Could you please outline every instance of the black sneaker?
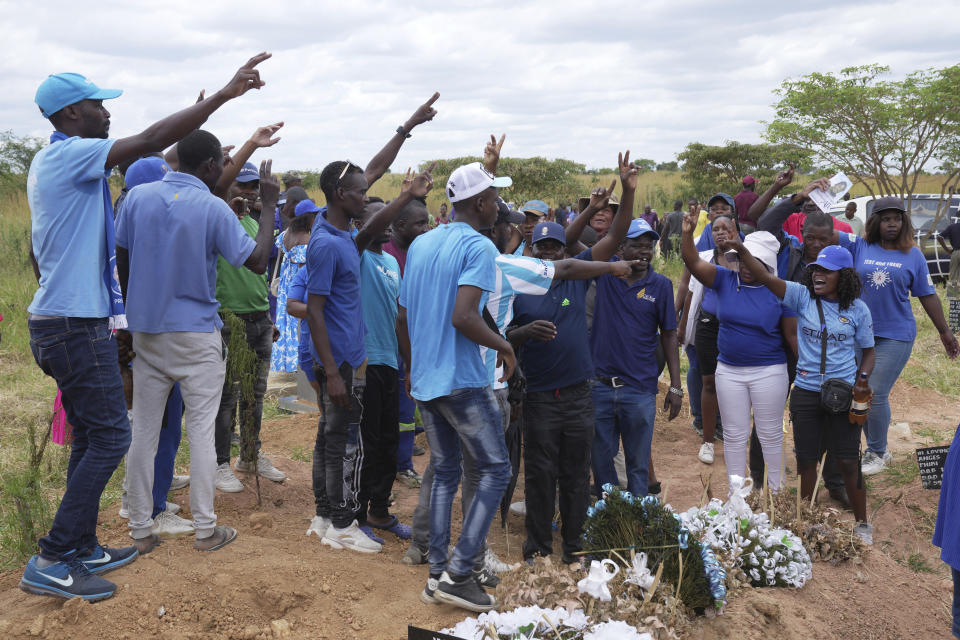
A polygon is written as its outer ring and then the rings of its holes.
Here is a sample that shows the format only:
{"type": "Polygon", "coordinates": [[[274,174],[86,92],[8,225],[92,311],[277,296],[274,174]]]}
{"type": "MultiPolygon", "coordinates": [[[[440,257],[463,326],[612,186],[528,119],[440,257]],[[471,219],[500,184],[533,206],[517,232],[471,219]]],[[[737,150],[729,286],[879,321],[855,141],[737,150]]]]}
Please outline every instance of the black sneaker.
{"type": "Polygon", "coordinates": [[[494,608],[496,601],[494,597],[486,593],[472,574],[453,578],[445,571],[442,575],[433,596],[438,601],[457,606],[475,612],[485,612],[494,608]]]}
{"type": "Polygon", "coordinates": [[[77,558],[87,569],[92,574],[103,574],[131,563],[138,557],[139,553],[136,545],[122,548],[109,548],[98,545],[87,554],[77,558]]]}
{"type": "Polygon", "coordinates": [[[439,604],[439,601],[436,599],[435,594],[439,581],[436,577],[429,576],[423,591],[421,592],[420,597],[421,602],[428,604],[439,604]]]}
{"type": "Polygon", "coordinates": [[[483,588],[496,588],[500,583],[500,578],[485,568],[481,568],[481,569],[473,571],[473,576],[483,588]]]}
{"type": "Polygon", "coordinates": [[[20,589],[31,594],[52,596],[64,599],[79,597],[89,601],[97,601],[111,597],[116,591],[116,584],[91,573],[84,564],[75,558],[54,563],[41,569],[37,566],[38,556],[33,556],[29,561],[19,585],[20,589]]]}

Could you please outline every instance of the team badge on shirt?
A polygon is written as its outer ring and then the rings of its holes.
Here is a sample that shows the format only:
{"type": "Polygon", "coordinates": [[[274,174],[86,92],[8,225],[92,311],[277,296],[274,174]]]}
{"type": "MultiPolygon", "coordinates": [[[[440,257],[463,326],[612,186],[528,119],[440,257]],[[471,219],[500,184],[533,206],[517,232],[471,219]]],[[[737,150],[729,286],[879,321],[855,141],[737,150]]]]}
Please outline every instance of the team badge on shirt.
{"type": "Polygon", "coordinates": [[[638,300],[645,300],[651,302],[656,302],[656,298],[653,296],[647,295],[644,287],[637,293],[636,298],[638,300]]]}

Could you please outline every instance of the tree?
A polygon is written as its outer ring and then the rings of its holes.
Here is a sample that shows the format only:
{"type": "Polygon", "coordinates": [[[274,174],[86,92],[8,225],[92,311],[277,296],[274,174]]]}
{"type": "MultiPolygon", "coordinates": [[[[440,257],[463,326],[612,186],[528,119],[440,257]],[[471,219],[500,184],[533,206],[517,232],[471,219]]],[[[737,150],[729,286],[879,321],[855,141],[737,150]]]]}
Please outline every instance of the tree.
{"type": "Polygon", "coordinates": [[[642,171],[656,171],[656,163],[654,160],[645,158],[639,158],[634,160],[634,164],[642,171]]]}
{"type": "MultiPolygon", "coordinates": [[[[589,193],[575,177],[585,172],[585,165],[563,159],[549,160],[542,157],[530,158],[500,158],[497,173],[513,178],[513,185],[503,191],[503,199],[520,204],[531,199],[541,199],[555,204],[561,201],[569,202],[589,193]]],[[[460,165],[481,161],[480,157],[463,157],[454,159],[438,160],[432,174],[436,185],[445,185],[450,173],[460,165]]],[[[420,165],[420,171],[429,167],[430,161],[420,165]]]]}
{"type": "Polygon", "coordinates": [[[679,171],[679,167],[678,162],[674,161],[668,162],[662,162],[657,164],[655,170],[658,171],[679,171]]]}
{"type": "Polygon", "coordinates": [[[960,174],[960,65],[911,73],[901,80],[885,80],[889,67],[877,65],[844,68],[839,74],[812,73],[795,80],[785,80],[776,92],[781,97],[775,106],[776,118],[767,125],[766,138],[773,142],[795,144],[811,151],[819,162],[843,171],[852,180],[863,185],[871,195],[897,194],[907,199],[908,210],[919,177],[929,163],[937,163],[944,176],[934,228],[945,211],[943,195],[960,174]]]}
{"type": "Polygon", "coordinates": [[[46,145],[45,141],[39,138],[15,135],[11,130],[0,132],[0,180],[6,187],[24,187],[26,183],[26,176],[35,154],[46,145]]]}
{"type": "Polygon", "coordinates": [[[750,175],[758,180],[758,193],[772,183],[777,173],[782,167],[791,162],[799,169],[809,164],[810,153],[792,144],[747,144],[728,140],[724,146],[710,146],[698,142],[689,144],[677,158],[685,163],[683,179],[695,196],[708,196],[718,192],[737,193],[744,177],[750,175]]]}

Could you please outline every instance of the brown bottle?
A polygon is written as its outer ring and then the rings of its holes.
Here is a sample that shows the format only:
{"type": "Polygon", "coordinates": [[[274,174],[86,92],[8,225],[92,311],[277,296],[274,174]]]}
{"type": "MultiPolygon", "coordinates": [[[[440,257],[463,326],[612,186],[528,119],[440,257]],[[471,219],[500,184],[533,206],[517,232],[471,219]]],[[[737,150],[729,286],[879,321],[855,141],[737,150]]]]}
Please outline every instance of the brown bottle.
{"type": "MultiPolygon", "coordinates": [[[[855,386],[850,410],[848,415],[850,423],[861,425],[866,422],[873,393],[869,386],[866,391],[858,391],[855,386]]],[[[860,380],[866,382],[868,375],[864,371],[859,374],[860,380]]]]}

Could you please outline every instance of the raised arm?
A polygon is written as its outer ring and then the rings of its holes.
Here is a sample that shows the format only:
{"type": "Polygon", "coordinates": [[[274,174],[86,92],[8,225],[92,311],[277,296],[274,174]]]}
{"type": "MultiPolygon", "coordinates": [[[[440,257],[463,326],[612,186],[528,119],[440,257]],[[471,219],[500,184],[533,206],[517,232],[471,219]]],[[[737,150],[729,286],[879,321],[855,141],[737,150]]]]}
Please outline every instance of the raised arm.
{"type": "Polygon", "coordinates": [[[116,140],[108,153],[105,165],[108,169],[125,161],[138,158],[146,154],[162,151],[202,125],[214,111],[230,100],[241,96],[249,90],[254,88],[258,89],[265,85],[255,67],[260,63],[272,56],[264,51],[250,59],[239,69],[229,83],[222,89],[210,96],[153,124],[139,134],[116,140]]]}
{"type": "MultiPolygon", "coordinates": [[[[266,272],[273,245],[273,227],[274,221],[272,215],[261,214],[259,221],[258,232],[255,239],[256,245],[254,250],[244,263],[245,267],[258,274],[262,274],[266,272]]],[[[263,211],[272,211],[275,207],[279,196],[280,186],[279,181],[271,174],[272,163],[271,159],[261,162],[260,171],[260,191],[263,211]]]]}
{"type": "Polygon", "coordinates": [[[788,169],[779,172],[773,184],[756,199],[747,212],[748,216],[755,224],[778,193],[792,182],[794,175],[794,165],[790,163],[788,169]]]}
{"type": "Polygon", "coordinates": [[[607,207],[616,185],[616,180],[613,180],[609,188],[597,187],[592,191],[588,205],[573,221],[567,225],[565,232],[565,241],[569,253],[577,254],[587,248],[580,244],[579,240],[584,230],[595,213],[607,207]]]}
{"type": "Polygon", "coordinates": [[[440,93],[435,93],[428,101],[419,107],[401,127],[402,131],[395,133],[381,150],[370,160],[365,169],[364,173],[368,183],[368,187],[373,185],[390,167],[407,137],[416,126],[433,119],[437,112],[432,106],[439,97],[440,93]]]}
{"type": "Polygon", "coordinates": [[[758,281],[772,291],[778,298],[783,299],[786,292],[786,282],[767,270],[765,266],[755,258],[743,244],[739,237],[735,235],[728,243],[728,247],[737,251],[741,263],[748,267],[758,281]]]}
{"type": "Polygon", "coordinates": [[[492,133],[489,141],[485,146],[483,156],[483,165],[485,169],[491,173],[496,174],[500,157],[501,150],[505,140],[505,132],[498,142],[492,133]]]}
{"type": "Polygon", "coordinates": [[[693,240],[693,232],[697,223],[697,218],[690,212],[684,214],[682,223],[681,246],[681,256],[687,269],[693,277],[697,278],[705,287],[712,288],[716,274],[716,266],[700,258],[693,240]]]}
{"type": "Polygon", "coordinates": [[[412,178],[404,190],[387,205],[371,217],[358,232],[354,240],[360,255],[369,246],[373,239],[381,236],[394,219],[409,202],[416,198],[424,198],[434,184],[430,172],[435,167],[435,161],[425,172],[412,178]]]}
{"type": "Polygon", "coordinates": [[[814,189],[820,188],[829,189],[829,178],[821,178],[811,182],[800,192],[784,199],[771,209],[762,214],[757,222],[757,230],[770,232],[778,237],[782,237],[782,226],[786,219],[800,207],[814,189]]]}
{"type": "Polygon", "coordinates": [[[273,137],[284,124],[283,121],[258,128],[250,139],[244,143],[241,147],[233,156],[225,155],[224,169],[213,191],[214,195],[224,198],[229,188],[244,165],[257,149],[270,147],[280,141],[280,137],[273,137]]]}
{"type": "Polygon", "coordinates": [[[606,235],[592,248],[592,259],[598,261],[607,261],[615,254],[626,235],[633,218],[634,196],[638,181],[638,167],[629,161],[630,151],[628,150],[624,153],[618,154],[618,160],[622,189],[622,196],[618,211],[606,235]]]}

